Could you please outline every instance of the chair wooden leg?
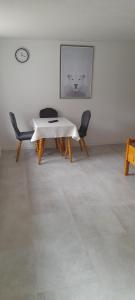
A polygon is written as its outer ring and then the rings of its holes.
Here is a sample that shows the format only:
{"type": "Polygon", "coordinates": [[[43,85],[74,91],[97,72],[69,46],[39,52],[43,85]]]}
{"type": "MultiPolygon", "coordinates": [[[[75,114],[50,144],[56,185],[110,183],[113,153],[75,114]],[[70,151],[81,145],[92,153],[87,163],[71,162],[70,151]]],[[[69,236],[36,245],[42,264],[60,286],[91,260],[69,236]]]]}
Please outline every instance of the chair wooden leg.
{"type": "Polygon", "coordinates": [[[82,153],[83,149],[81,139],[79,141],[81,151],[82,153]]]}
{"type": "Polygon", "coordinates": [[[63,156],[65,152],[65,138],[59,138],[59,146],[60,152],[63,156]]]}
{"type": "Polygon", "coordinates": [[[65,137],[61,138],[62,148],[64,154],[65,151],[65,138],[63,138],[65,137]]]}
{"type": "Polygon", "coordinates": [[[64,150],[63,146],[63,142],[62,138],[57,138],[58,149],[61,154],[63,155],[64,150]]]}
{"type": "Polygon", "coordinates": [[[65,147],[65,160],[69,154],[68,149],[68,140],[66,138],[65,147]]]}
{"type": "Polygon", "coordinates": [[[17,145],[16,154],[16,162],[18,162],[21,148],[22,141],[18,141],[17,145]]]}
{"type": "Polygon", "coordinates": [[[68,150],[70,162],[72,162],[72,152],[71,141],[71,137],[68,137],[68,150]]]}
{"type": "Polygon", "coordinates": [[[81,138],[81,141],[84,148],[86,152],[87,156],[89,156],[88,148],[85,142],[84,138],[81,138]]]}
{"type": "Polygon", "coordinates": [[[129,163],[126,159],[125,161],[124,168],[124,175],[127,176],[129,172],[129,163]]]}
{"type": "Polygon", "coordinates": [[[58,146],[58,141],[56,137],[55,139],[56,149],[60,148],[58,146]]]}
{"type": "Polygon", "coordinates": [[[43,150],[42,148],[44,154],[45,150],[45,146],[46,140],[44,137],[42,144],[43,142],[42,146],[43,150]]]}
{"type": "Polygon", "coordinates": [[[59,142],[60,150],[61,155],[63,155],[63,145],[62,138],[59,138],[59,142]]]}
{"type": "Polygon", "coordinates": [[[125,161],[124,164],[124,175],[127,176],[129,172],[129,167],[128,156],[129,146],[130,140],[128,140],[126,147],[125,161]]]}
{"type": "Polygon", "coordinates": [[[44,140],[45,139],[41,139],[39,140],[39,144],[38,157],[38,164],[40,164],[43,152],[44,140]]]}
{"type": "Polygon", "coordinates": [[[57,138],[58,148],[59,152],[62,153],[62,147],[61,143],[60,138],[57,138]]]}
{"type": "Polygon", "coordinates": [[[44,152],[45,155],[45,148],[46,144],[46,140],[45,137],[42,141],[42,156],[44,152]]]}

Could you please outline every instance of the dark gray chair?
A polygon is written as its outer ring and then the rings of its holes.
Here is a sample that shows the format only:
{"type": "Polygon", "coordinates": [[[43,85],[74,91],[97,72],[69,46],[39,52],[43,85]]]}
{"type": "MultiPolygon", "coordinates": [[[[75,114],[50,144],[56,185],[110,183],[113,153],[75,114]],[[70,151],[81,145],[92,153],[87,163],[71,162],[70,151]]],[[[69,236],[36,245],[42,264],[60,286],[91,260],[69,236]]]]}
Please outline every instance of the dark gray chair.
{"type": "MultiPolygon", "coordinates": [[[[58,113],[55,109],[51,108],[47,108],[40,110],[40,112],[39,114],[40,118],[57,118],[58,117],[58,113]]],[[[59,146],[59,139],[55,138],[56,147],[58,150],[59,146]]],[[[45,140],[44,138],[44,142],[45,144],[45,140]]]]}
{"type": "Polygon", "coordinates": [[[16,163],[19,159],[19,156],[21,147],[22,141],[29,140],[31,140],[32,134],[33,136],[34,131],[20,132],[18,128],[15,116],[13,112],[10,112],[9,114],[10,118],[15,134],[16,138],[18,141],[17,145],[16,158],[16,163]]]}
{"type": "Polygon", "coordinates": [[[87,131],[91,117],[91,113],[88,109],[87,111],[84,111],[82,115],[80,128],[79,128],[78,132],[79,132],[80,139],[79,141],[81,150],[81,152],[84,148],[88,156],[89,156],[88,148],[84,139],[86,137],[87,133],[87,131]]]}
{"type": "Polygon", "coordinates": [[[39,112],[40,118],[55,118],[56,117],[57,118],[58,117],[58,113],[55,109],[51,108],[47,108],[40,110],[40,114],[39,112]]]}

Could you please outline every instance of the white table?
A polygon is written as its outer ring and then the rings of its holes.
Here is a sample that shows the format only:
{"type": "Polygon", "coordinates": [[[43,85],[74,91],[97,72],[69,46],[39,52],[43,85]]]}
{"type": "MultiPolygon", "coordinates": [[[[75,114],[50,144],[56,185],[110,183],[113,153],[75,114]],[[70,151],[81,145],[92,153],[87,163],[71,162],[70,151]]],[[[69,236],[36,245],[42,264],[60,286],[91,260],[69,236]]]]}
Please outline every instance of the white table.
{"type": "Polygon", "coordinates": [[[39,146],[38,149],[39,165],[40,163],[43,151],[43,143],[44,139],[53,138],[57,139],[60,138],[67,138],[67,143],[66,154],[69,155],[70,161],[72,161],[72,155],[71,142],[71,138],[75,139],[75,140],[79,141],[80,138],[79,135],[76,125],[74,124],[70,121],[68,119],[59,117],[60,118],[39,118],[33,119],[34,134],[33,135],[31,139],[31,142],[38,141],[39,146]],[[51,121],[53,120],[58,120],[58,122],[50,123],[47,121],[51,121]]]}

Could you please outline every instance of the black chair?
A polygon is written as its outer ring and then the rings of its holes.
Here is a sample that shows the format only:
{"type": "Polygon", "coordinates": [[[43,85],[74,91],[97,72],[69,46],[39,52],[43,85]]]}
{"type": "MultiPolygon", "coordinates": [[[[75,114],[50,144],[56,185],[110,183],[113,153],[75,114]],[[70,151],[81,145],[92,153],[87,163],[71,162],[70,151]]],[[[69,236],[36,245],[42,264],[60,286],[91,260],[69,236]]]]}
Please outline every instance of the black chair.
{"type": "Polygon", "coordinates": [[[27,140],[31,140],[32,136],[34,132],[35,131],[20,132],[18,128],[15,116],[13,112],[10,112],[9,114],[12,125],[15,132],[16,138],[18,141],[17,145],[16,158],[16,163],[19,159],[19,156],[21,147],[22,141],[27,140]]]}
{"type": "Polygon", "coordinates": [[[47,108],[40,110],[40,114],[39,112],[40,118],[55,118],[56,117],[57,118],[58,117],[58,113],[55,109],[51,108],[47,108]]]}
{"type": "Polygon", "coordinates": [[[87,110],[88,111],[84,111],[82,115],[81,122],[81,124],[79,130],[78,130],[80,138],[79,142],[81,150],[82,151],[83,149],[83,147],[86,152],[89,157],[88,149],[84,139],[86,137],[87,133],[87,131],[89,124],[91,116],[91,112],[87,110]]]}
{"type": "MultiPolygon", "coordinates": [[[[39,118],[57,118],[58,117],[58,113],[55,109],[51,108],[47,108],[40,110],[39,116],[41,117],[39,118]]],[[[58,150],[59,146],[59,141],[56,137],[55,139],[56,147],[58,150]]],[[[44,141],[45,143],[45,138],[44,141]]]]}

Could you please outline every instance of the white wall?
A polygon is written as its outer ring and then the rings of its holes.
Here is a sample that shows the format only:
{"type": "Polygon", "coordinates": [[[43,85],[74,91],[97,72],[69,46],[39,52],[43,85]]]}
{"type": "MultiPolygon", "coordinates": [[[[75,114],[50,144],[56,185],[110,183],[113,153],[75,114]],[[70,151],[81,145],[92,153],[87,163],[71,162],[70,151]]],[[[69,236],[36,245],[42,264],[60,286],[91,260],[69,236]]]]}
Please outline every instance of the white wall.
{"type": "MultiPolygon", "coordinates": [[[[78,125],[79,125],[82,112],[86,109],[90,109],[92,113],[92,118],[88,134],[87,140],[89,144],[104,144],[125,142],[128,136],[135,136],[135,43],[131,42],[96,42],[90,43],[95,46],[93,88],[92,99],[84,100],[70,100],[59,99],[59,72],[60,42],[56,41],[32,40],[6,39],[1,39],[0,42],[0,144],[3,149],[13,148],[15,144],[14,134],[10,124],[8,115],[9,111],[15,112],[20,129],[23,130],[31,128],[31,122],[32,118],[38,116],[39,110],[44,107],[49,106],[56,108],[59,112],[59,114],[67,117],[78,125]],[[27,63],[23,64],[18,63],[14,57],[15,50],[21,46],[26,46],[30,51],[30,59],[27,63]]],[[[30,143],[26,143],[26,148],[28,145],[30,143]]]]}

